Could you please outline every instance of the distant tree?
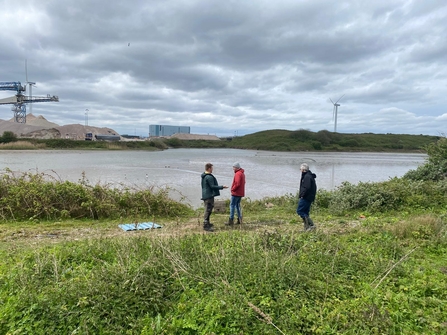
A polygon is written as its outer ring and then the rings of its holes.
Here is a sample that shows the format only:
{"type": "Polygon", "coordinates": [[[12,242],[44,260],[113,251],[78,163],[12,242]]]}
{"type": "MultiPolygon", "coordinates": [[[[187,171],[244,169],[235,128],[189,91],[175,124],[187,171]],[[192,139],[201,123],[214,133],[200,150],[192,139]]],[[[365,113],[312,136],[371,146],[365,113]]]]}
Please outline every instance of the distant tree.
{"type": "Polygon", "coordinates": [[[0,138],[0,143],[8,143],[17,141],[17,135],[11,131],[5,131],[1,137],[0,138]]]}

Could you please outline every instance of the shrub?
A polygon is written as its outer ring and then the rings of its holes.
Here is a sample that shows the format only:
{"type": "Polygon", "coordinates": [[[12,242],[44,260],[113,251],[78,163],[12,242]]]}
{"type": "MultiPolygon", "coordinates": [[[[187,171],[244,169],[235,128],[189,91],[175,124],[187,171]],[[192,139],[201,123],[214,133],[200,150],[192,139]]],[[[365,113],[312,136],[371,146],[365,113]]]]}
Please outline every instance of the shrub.
{"type": "Polygon", "coordinates": [[[1,137],[0,138],[0,143],[8,143],[17,141],[17,135],[11,131],[5,131],[1,137]]]}
{"type": "Polygon", "coordinates": [[[404,175],[404,178],[412,180],[429,180],[436,181],[441,180],[446,178],[447,172],[447,138],[444,137],[439,139],[436,143],[431,143],[426,147],[427,151],[428,157],[426,164],[422,165],[415,170],[411,170],[404,175]]]}
{"type": "Polygon", "coordinates": [[[138,217],[150,215],[173,217],[186,213],[190,210],[188,206],[170,199],[168,193],[169,189],[157,189],[153,187],[146,189],[112,188],[106,185],[89,185],[84,179],[77,183],[57,180],[49,175],[26,173],[17,175],[7,170],[0,180],[0,220],[26,220],[70,218],[92,218],[96,219],[103,218],[138,217]]]}
{"type": "Polygon", "coordinates": [[[312,144],[313,149],[318,150],[322,150],[322,143],[318,141],[311,141],[311,146],[312,144]]]}
{"type": "Polygon", "coordinates": [[[294,131],[290,133],[290,137],[297,140],[302,141],[307,141],[313,139],[314,135],[314,133],[308,130],[303,129],[299,129],[301,130],[294,131]]]}
{"type": "Polygon", "coordinates": [[[441,209],[446,206],[446,194],[447,184],[438,185],[432,182],[413,181],[406,179],[394,178],[388,181],[379,183],[361,182],[356,185],[346,182],[342,183],[337,189],[329,193],[322,193],[317,199],[322,206],[327,206],[333,213],[342,214],[352,210],[365,210],[371,212],[382,212],[392,210],[398,210],[407,207],[414,209],[441,209]]]}

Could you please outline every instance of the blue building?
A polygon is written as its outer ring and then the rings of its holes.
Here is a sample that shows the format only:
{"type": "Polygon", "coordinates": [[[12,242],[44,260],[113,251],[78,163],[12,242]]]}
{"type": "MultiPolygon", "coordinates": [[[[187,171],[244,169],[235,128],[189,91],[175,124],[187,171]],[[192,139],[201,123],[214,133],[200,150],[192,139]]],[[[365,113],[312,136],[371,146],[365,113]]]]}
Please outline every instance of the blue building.
{"type": "Polygon", "coordinates": [[[180,126],[160,125],[150,125],[149,128],[149,137],[171,136],[172,135],[179,133],[190,134],[190,127],[186,126],[180,126]]]}

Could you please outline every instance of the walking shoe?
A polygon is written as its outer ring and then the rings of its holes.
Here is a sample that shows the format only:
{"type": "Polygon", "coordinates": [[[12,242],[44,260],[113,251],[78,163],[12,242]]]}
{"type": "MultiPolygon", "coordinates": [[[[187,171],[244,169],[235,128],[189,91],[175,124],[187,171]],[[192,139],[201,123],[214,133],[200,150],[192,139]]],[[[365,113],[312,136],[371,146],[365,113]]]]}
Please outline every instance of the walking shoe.
{"type": "Polygon", "coordinates": [[[238,221],[235,223],[240,224],[242,223],[242,218],[239,218],[238,216],[237,220],[238,221]]]}
{"type": "Polygon", "coordinates": [[[213,232],[214,230],[213,225],[209,223],[205,224],[204,223],[203,229],[206,231],[213,232]]]}
{"type": "Polygon", "coordinates": [[[316,228],[316,227],[313,221],[309,216],[308,218],[309,230],[315,230],[316,228]]]}
{"type": "Polygon", "coordinates": [[[308,230],[310,226],[309,222],[309,218],[307,217],[302,217],[302,218],[304,225],[304,231],[308,231],[308,230]]]}
{"type": "Polygon", "coordinates": [[[207,220],[206,219],[203,223],[204,226],[208,226],[206,225],[213,227],[215,226],[207,220]]]}
{"type": "Polygon", "coordinates": [[[225,224],[227,225],[233,225],[234,223],[234,219],[230,218],[227,223],[226,221],[225,224]]]}

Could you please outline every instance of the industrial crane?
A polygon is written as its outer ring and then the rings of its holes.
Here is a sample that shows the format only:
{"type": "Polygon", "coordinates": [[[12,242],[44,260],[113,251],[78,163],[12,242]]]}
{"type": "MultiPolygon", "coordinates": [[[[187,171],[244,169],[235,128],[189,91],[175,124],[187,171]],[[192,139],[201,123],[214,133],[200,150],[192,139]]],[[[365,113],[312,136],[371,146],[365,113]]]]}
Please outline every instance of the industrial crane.
{"type": "Polygon", "coordinates": [[[52,96],[48,95],[45,97],[32,96],[28,97],[23,94],[26,90],[26,86],[22,86],[21,82],[0,82],[0,91],[15,91],[18,93],[16,95],[8,98],[0,99],[0,105],[7,104],[12,104],[11,110],[14,112],[14,121],[18,123],[26,123],[26,103],[45,102],[58,102],[59,100],[58,96],[52,96]]]}

